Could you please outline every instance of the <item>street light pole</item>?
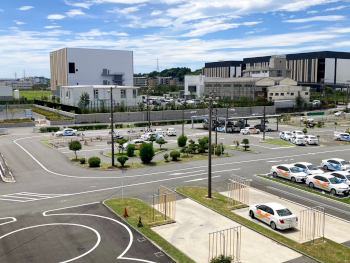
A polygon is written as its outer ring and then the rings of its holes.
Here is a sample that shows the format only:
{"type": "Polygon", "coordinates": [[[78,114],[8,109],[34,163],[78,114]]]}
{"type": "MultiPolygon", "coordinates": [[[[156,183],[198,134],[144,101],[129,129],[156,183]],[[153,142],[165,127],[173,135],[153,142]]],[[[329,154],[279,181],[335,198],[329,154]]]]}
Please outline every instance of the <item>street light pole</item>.
{"type": "Polygon", "coordinates": [[[264,105],[263,118],[263,141],[265,141],[265,128],[266,118],[265,120],[266,116],[266,109],[264,105]]]}
{"type": "Polygon", "coordinates": [[[211,142],[212,124],[212,118],[213,102],[212,98],[209,98],[209,135],[209,146],[208,155],[209,153],[208,160],[208,198],[212,198],[211,193],[211,164],[212,146],[211,142]]]}
{"type": "Polygon", "coordinates": [[[110,91],[111,105],[111,136],[112,152],[112,166],[114,166],[115,165],[114,160],[114,129],[113,125],[114,127],[113,112],[114,111],[113,104],[113,96],[112,89],[114,88],[110,87],[110,91]]]}
{"type": "Polygon", "coordinates": [[[182,136],[184,136],[184,105],[182,105],[182,136]]]}
{"type": "Polygon", "coordinates": [[[150,128],[150,113],[149,100],[149,96],[150,88],[148,88],[147,91],[147,113],[148,125],[149,130],[150,128]]]}
{"type": "Polygon", "coordinates": [[[217,147],[217,128],[218,124],[217,126],[218,120],[218,116],[217,118],[218,110],[216,106],[216,116],[215,131],[215,147],[217,147]]]}

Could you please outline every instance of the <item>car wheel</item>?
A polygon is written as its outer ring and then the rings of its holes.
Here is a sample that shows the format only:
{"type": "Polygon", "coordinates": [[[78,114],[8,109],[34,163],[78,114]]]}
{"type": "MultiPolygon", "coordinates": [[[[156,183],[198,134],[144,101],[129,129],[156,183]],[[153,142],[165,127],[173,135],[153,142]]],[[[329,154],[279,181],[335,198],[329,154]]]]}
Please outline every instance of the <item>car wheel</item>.
{"type": "Polygon", "coordinates": [[[326,165],[324,165],[323,168],[324,170],[328,170],[328,166],[326,165]]]}
{"type": "Polygon", "coordinates": [[[277,173],[275,172],[273,172],[273,177],[276,178],[277,177],[277,173]]]}
{"type": "Polygon", "coordinates": [[[253,220],[255,218],[254,213],[255,212],[251,211],[250,210],[249,215],[253,220]]]}
{"type": "Polygon", "coordinates": [[[334,195],[332,196],[336,195],[336,190],[335,189],[331,189],[331,192],[330,190],[331,195],[334,195]]]}
{"type": "Polygon", "coordinates": [[[314,184],[311,182],[310,181],[309,186],[310,188],[314,188],[314,184]]]}
{"type": "Polygon", "coordinates": [[[257,134],[260,134],[260,131],[257,131],[257,134]]]}
{"type": "Polygon", "coordinates": [[[293,183],[296,183],[296,181],[295,177],[292,177],[291,180],[293,183]]]}
{"type": "Polygon", "coordinates": [[[276,226],[275,222],[271,222],[270,225],[270,227],[274,230],[276,230],[276,226]]]}

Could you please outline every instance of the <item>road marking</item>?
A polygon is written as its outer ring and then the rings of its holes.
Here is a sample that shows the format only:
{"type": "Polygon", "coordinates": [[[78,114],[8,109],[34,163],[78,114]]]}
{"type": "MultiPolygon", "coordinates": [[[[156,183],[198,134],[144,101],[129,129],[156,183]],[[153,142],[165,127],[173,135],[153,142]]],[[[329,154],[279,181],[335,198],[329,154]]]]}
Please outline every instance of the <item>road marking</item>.
{"type": "Polygon", "coordinates": [[[60,197],[64,197],[66,195],[64,194],[42,194],[30,193],[23,192],[19,193],[16,193],[4,195],[0,195],[0,200],[16,202],[26,202],[42,200],[60,197]],[[27,199],[25,200],[20,200],[22,199],[27,199]]]}
{"type": "Polygon", "coordinates": [[[17,219],[13,217],[6,217],[4,218],[0,218],[0,220],[9,219],[13,219],[11,221],[3,223],[0,224],[0,226],[3,225],[15,222],[17,221],[17,219]]]}
{"type": "Polygon", "coordinates": [[[273,150],[276,149],[282,149],[291,148],[295,146],[288,146],[282,147],[284,146],[278,147],[273,148],[260,145],[250,144],[252,146],[260,147],[273,150]]]}
{"type": "MultiPolygon", "coordinates": [[[[187,181],[184,181],[184,183],[189,182],[193,182],[197,181],[208,180],[208,178],[198,178],[200,179],[195,179],[187,181]]],[[[219,176],[215,176],[211,177],[211,179],[221,177],[220,174],[219,176]]]]}
{"type": "Polygon", "coordinates": [[[90,227],[84,225],[69,223],[50,223],[52,224],[47,224],[37,225],[29,227],[22,228],[11,232],[4,235],[0,237],[0,240],[12,234],[25,230],[39,227],[46,226],[60,226],[64,225],[71,226],[79,226],[90,230],[94,232],[97,236],[97,241],[95,245],[95,246],[85,253],[79,256],[72,259],[60,262],[61,263],[67,263],[78,259],[81,258],[95,250],[96,248],[99,244],[101,240],[101,237],[99,233],[94,229],[90,227]]]}
{"type": "Polygon", "coordinates": [[[90,214],[69,213],[51,214],[47,215],[47,213],[55,211],[61,210],[78,207],[89,205],[91,205],[99,203],[100,202],[93,202],[95,203],[91,203],[74,206],[67,207],[56,209],[48,210],[42,213],[44,217],[49,216],[71,215],[72,215],[97,217],[113,221],[119,224],[125,228],[129,234],[130,237],[128,246],[127,247],[117,258],[118,259],[122,259],[138,261],[143,262],[152,263],[156,263],[156,262],[139,259],[133,258],[127,258],[123,256],[127,253],[131,246],[133,242],[133,235],[129,227],[122,223],[112,218],[107,217],[98,215],[90,214]]]}

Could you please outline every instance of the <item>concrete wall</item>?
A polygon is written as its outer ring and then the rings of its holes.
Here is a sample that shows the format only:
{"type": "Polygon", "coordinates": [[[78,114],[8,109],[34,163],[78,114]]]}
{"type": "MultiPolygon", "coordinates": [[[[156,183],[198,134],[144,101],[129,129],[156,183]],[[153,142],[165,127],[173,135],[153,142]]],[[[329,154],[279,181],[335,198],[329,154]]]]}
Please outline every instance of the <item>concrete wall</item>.
{"type": "MultiPolygon", "coordinates": [[[[47,111],[52,112],[54,113],[56,110],[57,109],[53,109],[48,107],[37,105],[30,105],[33,106],[37,108],[42,109],[47,111]]],[[[74,114],[69,112],[63,111],[59,111],[60,114],[67,117],[74,118],[75,118],[76,114],[74,114]]]]}
{"type": "Polygon", "coordinates": [[[6,128],[21,127],[31,127],[35,126],[35,123],[33,122],[29,123],[14,123],[0,124],[0,128],[6,128]]]}
{"type": "Polygon", "coordinates": [[[69,125],[74,124],[75,124],[75,120],[58,121],[52,121],[46,120],[46,123],[51,126],[69,125]]]}

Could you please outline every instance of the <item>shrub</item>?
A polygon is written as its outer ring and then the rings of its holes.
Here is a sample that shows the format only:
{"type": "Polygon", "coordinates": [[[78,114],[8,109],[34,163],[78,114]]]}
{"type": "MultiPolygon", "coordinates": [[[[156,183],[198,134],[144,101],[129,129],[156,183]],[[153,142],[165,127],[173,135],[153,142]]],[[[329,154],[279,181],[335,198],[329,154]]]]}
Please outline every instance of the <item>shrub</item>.
{"type": "Polygon", "coordinates": [[[224,153],[224,148],[225,150],[224,146],[218,145],[217,146],[215,153],[218,157],[219,156],[223,153],[224,153]]]}
{"type": "Polygon", "coordinates": [[[244,147],[245,151],[249,148],[250,148],[249,144],[249,140],[247,139],[243,139],[242,143],[243,145],[243,149],[244,147]]]}
{"type": "Polygon", "coordinates": [[[92,167],[99,167],[101,162],[100,158],[98,157],[90,157],[88,160],[89,166],[92,167]]]}
{"type": "Polygon", "coordinates": [[[308,130],[305,128],[301,131],[305,134],[307,134],[308,130]]]}
{"type": "Polygon", "coordinates": [[[147,143],[143,143],[140,147],[139,152],[140,150],[140,159],[141,159],[143,163],[150,163],[153,158],[155,155],[154,149],[152,144],[147,143]]]}
{"type": "Polygon", "coordinates": [[[60,130],[60,127],[47,127],[46,130],[47,128],[47,132],[56,132],[60,130]]]}
{"type": "Polygon", "coordinates": [[[164,154],[163,156],[166,162],[167,160],[168,162],[169,155],[170,154],[164,154]]]}
{"type": "Polygon", "coordinates": [[[77,156],[77,151],[81,150],[82,146],[80,142],[81,141],[71,141],[73,142],[69,143],[69,149],[75,153],[76,159],[75,157],[76,161],[78,159],[77,156]]]}
{"type": "Polygon", "coordinates": [[[155,143],[159,144],[160,148],[162,148],[162,145],[167,143],[168,142],[163,139],[159,139],[155,141],[157,142],[155,143]]]}
{"type": "Polygon", "coordinates": [[[170,151],[170,157],[171,157],[173,161],[177,161],[180,156],[180,152],[176,151],[172,151],[171,153],[170,151]]]}
{"type": "Polygon", "coordinates": [[[121,165],[123,168],[125,163],[129,158],[125,156],[121,156],[117,158],[117,160],[121,165]]]}
{"type": "Polygon", "coordinates": [[[319,128],[322,128],[324,126],[324,122],[320,121],[317,121],[319,122],[315,125],[319,128]]]}
{"type": "Polygon", "coordinates": [[[133,144],[129,144],[127,147],[127,155],[128,157],[132,157],[134,156],[134,152],[136,149],[135,145],[133,144]]]}
{"type": "Polygon", "coordinates": [[[231,263],[233,259],[231,256],[219,255],[220,256],[211,259],[210,263],[231,263]]]}
{"type": "Polygon", "coordinates": [[[84,158],[80,158],[79,160],[81,164],[85,164],[86,163],[86,159],[84,158]]]}
{"type": "Polygon", "coordinates": [[[207,137],[203,137],[202,139],[198,139],[199,146],[198,147],[198,152],[201,153],[205,153],[205,151],[209,148],[208,141],[209,143],[209,138],[207,137]]]}
{"type": "Polygon", "coordinates": [[[187,137],[183,135],[179,137],[178,140],[178,146],[180,147],[184,147],[186,145],[187,141],[187,137]]]}

